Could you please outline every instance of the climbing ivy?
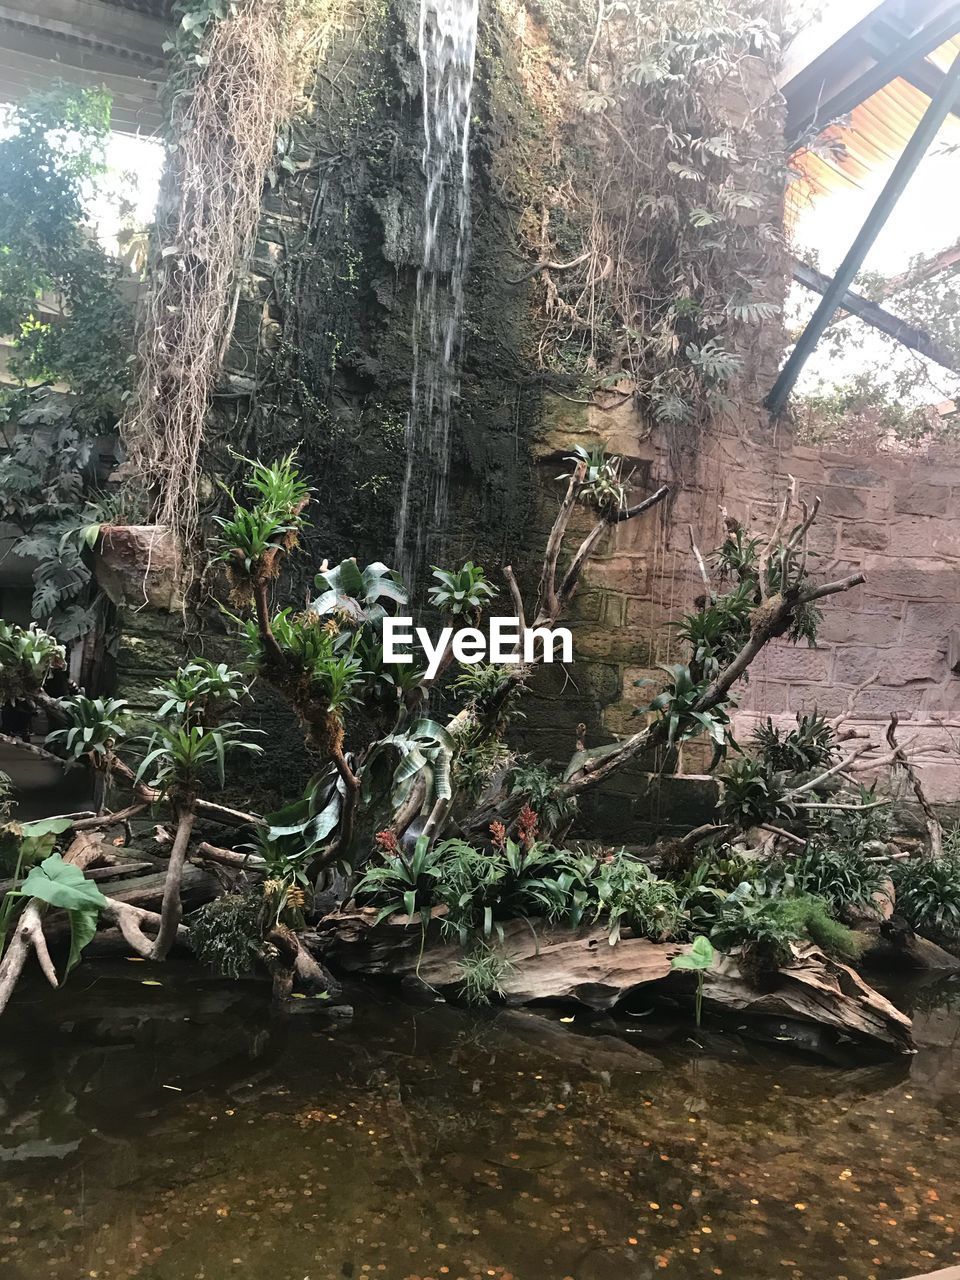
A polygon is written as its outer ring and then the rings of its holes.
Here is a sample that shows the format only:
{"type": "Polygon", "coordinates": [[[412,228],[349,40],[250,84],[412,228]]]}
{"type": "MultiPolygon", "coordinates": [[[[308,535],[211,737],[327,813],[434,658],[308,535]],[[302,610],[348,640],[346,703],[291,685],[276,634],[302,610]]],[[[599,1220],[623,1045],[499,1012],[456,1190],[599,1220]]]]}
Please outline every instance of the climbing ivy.
{"type": "Polygon", "coordinates": [[[576,72],[562,113],[563,161],[521,222],[539,288],[543,331],[539,354],[545,366],[563,374],[575,373],[588,391],[636,401],[647,417],[664,427],[674,445],[674,463],[712,417],[730,406],[730,385],[741,375],[752,329],[778,313],[780,298],[769,295],[770,260],[781,248],[779,197],[786,170],[776,120],[778,98],[772,76],[779,49],[778,35],[761,0],[603,0],[580,30],[576,72]]]}

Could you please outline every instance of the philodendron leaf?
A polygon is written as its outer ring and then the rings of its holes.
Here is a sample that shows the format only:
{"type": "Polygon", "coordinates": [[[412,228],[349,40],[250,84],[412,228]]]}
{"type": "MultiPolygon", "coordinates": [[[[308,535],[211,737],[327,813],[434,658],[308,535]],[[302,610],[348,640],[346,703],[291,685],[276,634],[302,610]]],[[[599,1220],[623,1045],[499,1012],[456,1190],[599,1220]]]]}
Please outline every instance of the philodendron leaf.
{"type": "Polygon", "coordinates": [[[92,910],[73,910],[68,913],[71,927],[71,944],[64,979],[71,971],[79,961],[84,948],[95,935],[100,911],[92,910]]]}
{"type": "Polygon", "coordinates": [[[25,897],[35,897],[50,905],[74,912],[78,911],[97,912],[106,904],[106,900],[95,883],[87,879],[79,868],[70,863],[65,863],[59,854],[53,854],[37,866],[32,867],[20,888],[19,895],[25,897]]]}
{"type": "Polygon", "coordinates": [[[59,835],[73,826],[73,818],[49,818],[26,822],[20,825],[21,834],[25,837],[38,837],[50,834],[59,835]]]}
{"type": "Polygon", "coordinates": [[[704,970],[709,968],[713,962],[715,953],[712,945],[707,937],[700,935],[693,940],[690,953],[674,956],[671,961],[671,967],[675,969],[694,970],[704,970]]]}

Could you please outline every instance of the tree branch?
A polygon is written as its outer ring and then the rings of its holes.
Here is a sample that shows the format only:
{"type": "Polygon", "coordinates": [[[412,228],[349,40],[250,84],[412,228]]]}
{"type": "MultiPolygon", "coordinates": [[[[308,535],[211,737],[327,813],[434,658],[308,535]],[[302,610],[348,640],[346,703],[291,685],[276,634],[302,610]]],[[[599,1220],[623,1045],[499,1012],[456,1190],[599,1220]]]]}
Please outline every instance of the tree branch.
{"type": "Polygon", "coordinates": [[[0,733],[0,744],[16,749],[48,763],[54,764],[61,770],[65,769],[66,761],[53,753],[26,740],[6,734],[0,733]]]}
{"type": "Polygon", "coordinates": [[[284,657],[283,652],[272,630],[269,606],[267,597],[268,589],[268,584],[265,579],[261,578],[254,582],[253,592],[258,628],[263,646],[271,664],[280,669],[284,664],[284,657]]]}
{"type": "Polygon", "coordinates": [[[178,821],[176,833],[169,857],[160,916],[160,927],[151,952],[151,958],[160,961],[165,960],[176,939],[182,916],[182,907],[180,888],[189,840],[196,820],[196,813],[193,797],[183,797],[174,805],[178,821]]]}
{"type": "Polygon", "coordinates": [[[560,611],[556,593],[556,582],[557,566],[564,537],[581,488],[586,469],[585,463],[580,462],[575,467],[569,478],[567,490],[550,532],[545,550],[538,595],[539,612],[554,619],[560,611]]]}
{"type": "Polygon", "coordinates": [[[898,745],[896,735],[899,719],[898,713],[893,712],[886,733],[886,739],[893,751],[895,762],[903,768],[912,786],[914,793],[923,813],[928,837],[928,853],[931,858],[939,859],[943,852],[943,829],[924,791],[918,775],[902,747],[898,745]]]}

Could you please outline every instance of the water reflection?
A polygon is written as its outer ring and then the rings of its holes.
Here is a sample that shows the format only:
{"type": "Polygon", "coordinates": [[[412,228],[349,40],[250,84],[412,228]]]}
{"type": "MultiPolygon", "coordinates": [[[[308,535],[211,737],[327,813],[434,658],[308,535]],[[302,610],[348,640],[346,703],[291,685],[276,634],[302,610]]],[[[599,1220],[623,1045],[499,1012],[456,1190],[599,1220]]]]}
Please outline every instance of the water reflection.
{"type": "Polygon", "coordinates": [[[179,982],[174,971],[122,964],[82,968],[59,999],[38,986],[25,988],[0,1028],[0,1271],[5,1280],[141,1277],[145,1280],[333,1280],[337,1277],[639,1280],[649,1276],[889,1280],[957,1262],[958,1036],[960,987],[912,989],[922,1052],[893,1064],[840,1071],[718,1036],[723,1056],[703,1056],[687,1040],[689,1028],[635,1021],[622,1038],[577,1035],[578,1024],[538,1031],[527,1014],[481,1017],[445,1007],[416,1008],[368,995],[352,1023],[311,1016],[271,1022],[259,987],[179,982]]]}

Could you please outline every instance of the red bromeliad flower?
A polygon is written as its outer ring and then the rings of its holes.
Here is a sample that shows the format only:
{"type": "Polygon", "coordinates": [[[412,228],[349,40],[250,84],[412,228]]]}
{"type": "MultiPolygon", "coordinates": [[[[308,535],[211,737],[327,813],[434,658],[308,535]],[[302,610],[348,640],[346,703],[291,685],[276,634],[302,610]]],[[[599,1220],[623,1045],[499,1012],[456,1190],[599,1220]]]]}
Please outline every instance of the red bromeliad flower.
{"type": "Polygon", "coordinates": [[[538,816],[529,804],[524,804],[518,818],[518,841],[525,854],[536,841],[538,822],[538,816]]]}
{"type": "Polygon", "coordinates": [[[495,848],[501,849],[505,846],[506,840],[506,829],[504,824],[499,821],[495,821],[490,824],[490,830],[495,848]]]}
{"type": "Polygon", "coordinates": [[[375,834],[375,840],[380,850],[386,853],[395,854],[399,852],[399,842],[396,833],[390,829],[385,829],[375,834]]]}

